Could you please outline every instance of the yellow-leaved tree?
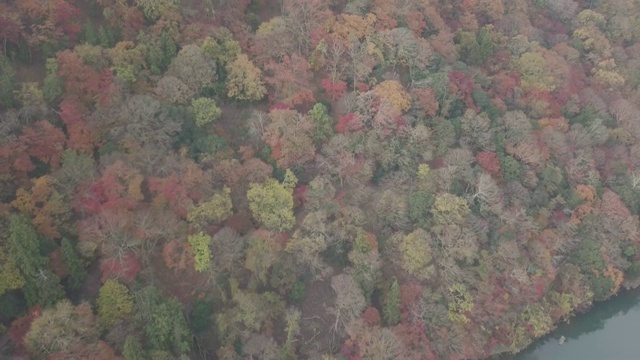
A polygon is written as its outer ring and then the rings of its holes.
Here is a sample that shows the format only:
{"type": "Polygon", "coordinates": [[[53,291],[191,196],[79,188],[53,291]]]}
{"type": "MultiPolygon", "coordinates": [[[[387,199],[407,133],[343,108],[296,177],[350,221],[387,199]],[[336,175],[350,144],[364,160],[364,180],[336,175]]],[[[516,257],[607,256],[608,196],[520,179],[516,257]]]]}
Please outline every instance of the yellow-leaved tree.
{"type": "Polygon", "coordinates": [[[287,168],[284,182],[281,183],[274,179],[269,179],[262,184],[251,184],[247,194],[250,208],[255,219],[271,230],[282,231],[290,230],[293,226],[295,222],[295,217],[293,213],[293,190],[297,182],[295,175],[287,168]]]}
{"type": "Polygon", "coordinates": [[[227,96],[238,99],[253,101],[262,99],[265,95],[267,90],[263,81],[261,71],[248,58],[246,54],[240,54],[235,60],[227,65],[228,76],[227,81],[227,96]]]}
{"type": "Polygon", "coordinates": [[[98,304],[98,313],[100,318],[105,325],[110,326],[132,314],[133,310],[133,298],[130,294],[128,288],[124,285],[110,279],[106,281],[99,291],[98,304]]]}
{"type": "Polygon", "coordinates": [[[471,322],[465,313],[471,311],[474,306],[472,296],[464,284],[456,283],[449,288],[449,311],[448,315],[450,319],[455,322],[466,323],[471,322]]]}
{"type": "Polygon", "coordinates": [[[393,80],[386,80],[377,85],[374,89],[375,94],[379,97],[385,99],[392,105],[394,109],[401,112],[405,111],[410,107],[411,103],[411,97],[406,91],[400,82],[393,80]]]}
{"type": "Polygon", "coordinates": [[[200,233],[188,236],[188,241],[191,246],[195,262],[194,265],[196,271],[201,272],[205,271],[210,267],[211,259],[211,251],[209,247],[212,239],[210,235],[200,232],[200,233]]]}
{"type": "Polygon", "coordinates": [[[433,251],[430,245],[432,242],[431,236],[424,230],[419,228],[404,237],[400,243],[401,257],[402,261],[401,263],[404,269],[419,280],[425,280],[432,276],[435,272],[435,269],[432,263],[432,255],[433,251]]]}
{"type": "Polygon", "coordinates": [[[222,191],[215,194],[208,200],[190,208],[187,217],[188,222],[193,226],[197,228],[204,228],[207,224],[220,222],[232,215],[232,203],[230,195],[231,191],[229,188],[225,187],[222,191]]]}
{"type": "Polygon", "coordinates": [[[42,359],[59,352],[64,352],[65,358],[80,358],[82,353],[88,349],[90,345],[97,342],[100,334],[90,303],[84,302],[76,306],[65,298],[54,306],[46,308],[32,323],[24,339],[25,346],[34,359],[42,359]]]}
{"type": "Polygon", "coordinates": [[[546,61],[542,54],[535,52],[526,52],[516,61],[516,65],[522,77],[521,86],[523,90],[527,90],[531,89],[535,90],[552,91],[555,89],[555,81],[548,69],[546,61]]]}
{"type": "Polygon", "coordinates": [[[435,220],[440,224],[453,223],[459,224],[463,222],[465,218],[470,212],[468,203],[465,199],[449,193],[444,193],[436,197],[433,208],[431,210],[435,220]]]}

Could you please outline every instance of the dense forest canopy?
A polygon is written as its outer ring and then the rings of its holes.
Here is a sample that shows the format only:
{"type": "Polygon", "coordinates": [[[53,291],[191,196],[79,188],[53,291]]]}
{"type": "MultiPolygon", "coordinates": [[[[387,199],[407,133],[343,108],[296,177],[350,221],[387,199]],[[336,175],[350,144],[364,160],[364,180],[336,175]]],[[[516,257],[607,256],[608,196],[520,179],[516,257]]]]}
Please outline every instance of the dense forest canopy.
{"type": "Polygon", "coordinates": [[[0,357],[44,359],[210,359],[233,360],[484,359],[497,354],[516,353],[572,315],[640,282],[640,0],[8,0],[0,2],[0,357]]]}

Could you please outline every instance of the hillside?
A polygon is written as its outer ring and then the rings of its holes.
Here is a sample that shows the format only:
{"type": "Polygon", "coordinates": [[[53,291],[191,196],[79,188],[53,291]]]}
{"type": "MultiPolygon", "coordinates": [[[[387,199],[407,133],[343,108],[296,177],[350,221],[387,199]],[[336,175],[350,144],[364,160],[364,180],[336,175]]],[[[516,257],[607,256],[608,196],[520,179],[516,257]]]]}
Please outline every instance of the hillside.
{"type": "Polygon", "coordinates": [[[0,357],[43,359],[238,359],[286,360],[481,359],[518,352],[571,316],[640,282],[640,0],[6,0],[0,8],[0,357]]]}

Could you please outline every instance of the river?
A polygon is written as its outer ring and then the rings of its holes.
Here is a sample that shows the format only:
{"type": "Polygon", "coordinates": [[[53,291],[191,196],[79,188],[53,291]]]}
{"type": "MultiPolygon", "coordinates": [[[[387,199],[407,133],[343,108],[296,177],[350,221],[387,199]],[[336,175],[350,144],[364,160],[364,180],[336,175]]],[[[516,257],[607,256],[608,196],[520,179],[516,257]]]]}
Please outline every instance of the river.
{"type": "Polygon", "coordinates": [[[640,288],[632,291],[622,293],[610,300],[597,304],[586,313],[572,318],[569,324],[560,324],[556,330],[536,342],[522,352],[510,358],[512,360],[607,360],[640,360],[640,288]],[[562,335],[567,339],[563,345],[559,345],[558,340],[562,335]]]}

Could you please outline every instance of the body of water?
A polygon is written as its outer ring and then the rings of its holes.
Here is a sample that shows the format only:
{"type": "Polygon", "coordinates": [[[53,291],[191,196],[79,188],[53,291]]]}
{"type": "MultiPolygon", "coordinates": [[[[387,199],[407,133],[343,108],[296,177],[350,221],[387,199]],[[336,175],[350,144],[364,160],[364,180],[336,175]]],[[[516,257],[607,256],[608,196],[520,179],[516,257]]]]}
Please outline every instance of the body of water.
{"type": "Polygon", "coordinates": [[[512,360],[640,360],[640,289],[622,293],[606,302],[596,304],[589,312],[576,316],[567,324],[562,324],[550,334],[534,343],[526,350],[510,358],[512,360]],[[563,335],[566,339],[563,345],[559,345],[558,340],[563,335]]]}

